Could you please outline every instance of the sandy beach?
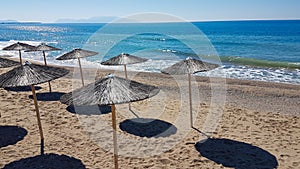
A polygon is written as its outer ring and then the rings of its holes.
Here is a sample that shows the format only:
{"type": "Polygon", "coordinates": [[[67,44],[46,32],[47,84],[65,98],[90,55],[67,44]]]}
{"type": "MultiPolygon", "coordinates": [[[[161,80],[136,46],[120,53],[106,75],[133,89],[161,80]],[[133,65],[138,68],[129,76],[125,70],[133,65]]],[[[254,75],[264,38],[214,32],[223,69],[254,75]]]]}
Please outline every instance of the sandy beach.
{"type": "MultiPolygon", "coordinates": [[[[129,72],[129,78],[140,82],[158,86],[161,90],[159,94],[149,99],[131,104],[134,113],[130,112],[127,104],[117,105],[117,125],[119,156],[119,168],[235,168],[239,169],[250,168],[263,168],[296,169],[300,167],[300,86],[296,85],[231,79],[210,79],[206,77],[195,77],[193,84],[198,91],[194,91],[193,113],[195,118],[194,125],[195,129],[189,128],[189,109],[188,101],[182,93],[187,93],[187,82],[184,76],[175,78],[159,73],[147,73],[129,72]],[[223,111],[214,131],[209,134],[211,139],[203,140],[205,136],[201,133],[208,115],[218,101],[211,101],[213,97],[212,89],[225,88],[226,92],[224,105],[218,105],[223,111]],[[148,119],[152,119],[151,124],[142,123],[148,119]],[[226,84],[220,83],[225,80],[226,84]]],[[[31,168],[47,168],[51,165],[57,168],[113,168],[111,116],[110,107],[70,107],[59,102],[59,97],[63,94],[69,92],[78,87],[74,83],[80,84],[80,79],[74,77],[72,68],[67,68],[72,71],[66,76],[51,82],[53,93],[49,95],[47,82],[38,86],[37,93],[45,139],[45,157],[39,157],[39,136],[31,91],[12,91],[8,89],[0,89],[0,110],[1,114],[0,123],[0,168],[14,168],[11,166],[21,166],[31,168]],[[7,127],[12,125],[12,130],[7,127]]],[[[103,70],[84,69],[86,78],[102,77],[112,72],[116,75],[123,77],[123,72],[103,70]]],[[[1,69],[1,73],[8,71],[11,68],[1,69]]]]}

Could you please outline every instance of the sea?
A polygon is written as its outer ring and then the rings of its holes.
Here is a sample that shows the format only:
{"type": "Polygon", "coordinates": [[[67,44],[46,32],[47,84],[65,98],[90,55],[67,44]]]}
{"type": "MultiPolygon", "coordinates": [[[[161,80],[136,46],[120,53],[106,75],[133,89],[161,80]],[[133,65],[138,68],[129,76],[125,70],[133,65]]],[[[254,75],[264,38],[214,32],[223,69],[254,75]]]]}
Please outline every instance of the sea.
{"type": "MultiPolygon", "coordinates": [[[[77,66],[77,60],[72,60],[62,61],[54,60],[59,56],[76,48],[80,48],[99,52],[99,54],[91,57],[83,58],[82,63],[83,67],[123,69],[117,66],[111,67],[100,65],[101,62],[122,53],[128,53],[137,56],[149,59],[147,62],[133,65],[128,65],[128,69],[133,71],[154,72],[160,72],[160,70],[188,57],[197,58],[209,62],[217,63],[221,66],[211,71],[198,73],[195,75],[202,76],[223,77],[237,79],[253,80],[293,84],[300,85],[300,20],[253,20],[249,21],[224,21],[157,23],[0,23],[0,49],[17,42],[22,42],[34,45],[45,43],[63,50],[58,51],[46,52],[48,63],[59,65],[77,66]]],[[[43,58],[41,52],[22,52],[22,56],[25,60],[30,59],[43,62],[43,58]]],[[[0,56],[13,57],[18,58],[18,52],[0,50],[0,56]]]]}

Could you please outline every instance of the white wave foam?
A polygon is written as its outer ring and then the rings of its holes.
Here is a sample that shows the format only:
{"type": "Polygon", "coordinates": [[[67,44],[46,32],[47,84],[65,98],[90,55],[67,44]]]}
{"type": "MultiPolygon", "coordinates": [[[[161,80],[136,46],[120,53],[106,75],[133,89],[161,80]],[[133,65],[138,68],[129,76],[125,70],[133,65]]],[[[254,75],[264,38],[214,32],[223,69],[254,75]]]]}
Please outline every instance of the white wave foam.
{"type": "Polygon", "coordinates": [[[203,72],[195,74],[198,75],[202,76],[221,77],[225,77],[234,79],[253,80],[259,81],[274,82],[286,83],[295,84],[300,84],[300,70],[277,69],[265,68],[256,68],[244,66],[237,66],[233,65],[227,66],[229,65],[224,65],[224,66],[208,72],[203,72]]]}
{"type": "MultiPolygon", "coordinates": [[[[228,65],[224,65],[208,72],[202,72],[194,74],[197,76],[202,76],[215,77],[228,78],[248,80],[264,81],[269,82],[276,82],[294,84],[300,84],[300,70],[275,69],[254,68],[250,67],[242,66],[228,65]]],[[[148,60],[147,62],[130,65],[127,65],[127,69],[130,71],[145,72],[154,72],[159,73],[163,69],[172,65],[179,61],[177,60],[148,60]]],[[[92,62],[82,58],[82,66],[86,68],[97,68],[106,69],[119,70],[123,70],[123,66],[105,66],[100,64],[101,61],[92,62]]],[[[60,63],[62,66],[68,62],[68,65],[74,66],[78,66],[77,60],[71,60],[60,63]]]]}
{"type": "MultiPolygon", "coordinates": [[[[251,80],[271,82],[275,82],[295,84],[300,84],[300,70],[277,69],[263,68],[255,68],[244,66],[228,65],[224,65],[213,70],[206,72],[202,72],[194,74],[197,76],[219,77],[224,78],[231,78],[236,79],[251,80]]],[[[163,69],[172,65],[180,60],[149,60],[146,62],[137,64],[129,65],[127,66],[128,70],[134,71],[147,72],[154,72],[159,73],[163,69]]],[[[100,64],[100,60],[97,64],[87,61],[84,61],[87,67],[91,66],[95,68],[104,68],[117,70],[121,70],[124,68],[121,66],[104,66],[100,64]]]]}

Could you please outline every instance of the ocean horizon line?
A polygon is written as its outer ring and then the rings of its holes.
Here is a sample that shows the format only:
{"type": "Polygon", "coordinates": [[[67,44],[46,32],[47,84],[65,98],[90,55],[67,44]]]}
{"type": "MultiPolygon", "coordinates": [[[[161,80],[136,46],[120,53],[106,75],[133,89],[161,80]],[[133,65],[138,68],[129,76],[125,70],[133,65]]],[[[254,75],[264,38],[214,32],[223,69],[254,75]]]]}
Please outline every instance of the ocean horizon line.
{"type": "MultiPolygon", "coordinates": [[[[199,20],[186,20],[186,22],[184,21],[167,21],[143,22],[115,22],[118,23],[146,23],[144,24],[151,23],[187,23],[185,22],[193,23],[197,23],[216,22],[242,22],[261,21],[300,21],[300,18],[274,18],[270,19],[266,18],[262,18],[260,19],[225,19],[199,20]]],[[[11,21],[7,20],[0,20],[0,24],[98,24],[106,24],[115,23],[113,22],[118,20],[118,19],[107,22],[100,22],[102,21],[97,22],[93,21],[89,22],[90,21],[82,22],[75,22],[77,21],[71,22],[59,22],[53,21],[55,22],[34,21],[19,21],[15,20],[11,21]]]]}

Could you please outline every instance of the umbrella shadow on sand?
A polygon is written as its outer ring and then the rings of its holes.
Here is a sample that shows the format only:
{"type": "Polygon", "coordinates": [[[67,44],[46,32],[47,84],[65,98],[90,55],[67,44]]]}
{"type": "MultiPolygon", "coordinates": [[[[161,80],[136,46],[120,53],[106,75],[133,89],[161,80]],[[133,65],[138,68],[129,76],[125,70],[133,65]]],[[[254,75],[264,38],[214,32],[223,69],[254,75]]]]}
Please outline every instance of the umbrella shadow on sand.
{"type": "Polygon", "coordinates": [[[24,139],[24,138],[27,134],[28,133],[27,130],[21,127],[15,126],[0,126],[0,148],[3,147],[10,145],[13,145],[20,141],[24,139]]]}
{"type": "MultiPolygon", "coordinates": [[[[8,91],[21,92],[25,92],[30,91],[31,92],[32,91],[31,86],[20,86],[16,87],[5,87],[4,89],[8,91]]],[[[35,88],[35,90],[39,90],[43,88],[39,86],[34,86],[35,88]]]]}
{"type": "Polygon", "coordinates": [[[107,114],[111,112],[111,106],[103,106],[97,105],[81,106],[77,106],[71,105],[69,106],[65,109],[71,113],[81,115],[96,115],[107,114]]]}
{"type": "Polygon", "coordinates": [[[120,123],[120,129],[126,132],[137,136],[144,137],[149,137],[147,138],[154,137],[156,138],[161,137],[167,137],[177,133],[177,128],[173,125],[172,124],[158,119],[142,118],[135,118],[133,119],[128,119],[120,123]]]}
{"type": "MultiPolygon", "coordinates": [[[[60,92],[46,92],[44,93],[36,93],[37,100],[40,101],[59,101],[61,96],[65,94],[66,93],[60,92]]],[[[31,95],[27,96],[31,99],[33,99],[33,95],[31,95]]]]}
{"type": "Polygon", "coordinates": [[[258,147],[246,143],[233,140],[218,138],[211,138],[203,142],[197,142],[195,145],[196,151],[200,152],[201,156],[205,157],[213,161],[226,167],[231,167],[237,169],[258,169],[262,168],[265,169],[272,169],[278,167],[278,162],[275,156],[264,150],[258,147]]]}
{"type": "Polygon", "coordinates": [[[37,156],[26,158],[21,159],[17,161],[14,161],[6,165],[5,165],[3,169],[44,169],[48,168],[63,169],[84,169],[86,168],[84,164],[78,159],[64,155],[60,155],[51,153],[49,154],[39,155],[37,156]]]}

